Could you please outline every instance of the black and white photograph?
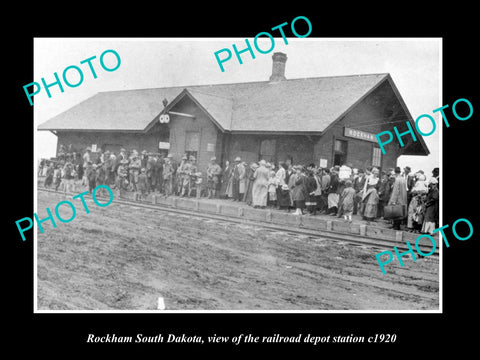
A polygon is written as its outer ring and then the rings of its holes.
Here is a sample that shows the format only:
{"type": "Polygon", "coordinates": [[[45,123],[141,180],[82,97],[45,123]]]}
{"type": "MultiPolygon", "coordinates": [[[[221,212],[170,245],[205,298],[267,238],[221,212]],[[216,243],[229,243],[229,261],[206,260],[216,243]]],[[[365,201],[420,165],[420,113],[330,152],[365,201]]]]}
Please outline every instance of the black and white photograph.
{"type": "Polygon", "coordinates": [[[62,354],[127,356],[130,349],[135,358],[191,355],[203,359],[215,354],[248,356],[264,354],[313,358],[355,356],[431,356],[461,349],[464,354],[475,346],[477,333],[474,328],[478,242],[477,179],[478,92],[476,86],[475,10],[466,4],[422,8],[417,4],[310,4],[274,3],[241,3],[171,3],[95,3],[54,8],[53,4],[22,4],[22,11],[5,12],[13,21],[4,21],[3,153],[5,252],[2,300],[7,313],[3,335],[6,351],[19,354],[29,349],[37,356],[62,354]]]}
{"type": "MultiPolygon", "coordinates": [[[[438,313],[442,311],[442,239],[440,235],[442,204],[442,130],[442,96],[442,38],[331,38],[264,36],[256,38],[34,38],[34,78],[25,91],[25,106],[34,101],[35,144],[34,161],[35,216],[17,224],[20,237],[34,232],[34,306],[37,313],[101,312],[200,313],[244,312],[249,313],[438,313]]],[[[468,101],[456,103],[458,117],[468,116],[468,101]]]]}

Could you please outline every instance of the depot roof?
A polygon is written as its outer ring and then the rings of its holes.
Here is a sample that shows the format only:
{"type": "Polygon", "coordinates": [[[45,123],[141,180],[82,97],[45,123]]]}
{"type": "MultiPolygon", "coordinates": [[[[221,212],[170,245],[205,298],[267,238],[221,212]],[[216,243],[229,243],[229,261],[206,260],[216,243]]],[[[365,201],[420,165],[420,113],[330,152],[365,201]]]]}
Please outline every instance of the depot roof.
{"type": "Polygon", "coordinates": [[[183,96],[189,96],[212,118],[222,131],[233,132],[322,132],[333,122],[341,117],[385,80],[392,81],[388,74],[368,74],[364,75],[340,76],[290,79],[274,82],[270,81],[224,84],[170,87],[147,89],[101,92],[43,123],[37,129],[42,130],[69,131],[123,131],[146,132],[154,119],[165,109],[162,100],[166,98],[169,103],[167,108],[172,108],[183,96]]]}

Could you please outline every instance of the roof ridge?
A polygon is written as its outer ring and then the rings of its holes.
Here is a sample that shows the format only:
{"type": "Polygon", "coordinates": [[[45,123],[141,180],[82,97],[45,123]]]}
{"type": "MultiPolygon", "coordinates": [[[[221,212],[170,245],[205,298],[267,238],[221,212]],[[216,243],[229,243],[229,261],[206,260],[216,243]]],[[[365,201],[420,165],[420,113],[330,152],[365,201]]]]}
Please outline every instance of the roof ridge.
{"type": "MultiPolygon", "coordinates": [[[[272,82],[268,80],[261,81],[240,82],[222,83],[205,84],[189,85],[170,86],[156,87],[142,88],[132,89],[114,90],[104,91],[98,92],[98,94],[105,93],[121,92],[153,90],[168,89],[173,89],[178,88],[182,89],[187,88],[203,88],[211,86],[214,87],[218,86],[241,85],[247,85],[259,83],[263,83],[267,84],[272,82]]],[[[306,80],[325,79],[347,77],[353,77],[374,76],[385,75],[383,76],[391,75],[388,73],[368,73],[366,74],[335,75],[327,76],[320,76],[308,77],[294,78],[282,80],[274,83],[281,83],[286,82],[306,80]]]]}
{"type": "Polygon", "coordinates": [[[187,87],[185,89],[191,93],[199,93],[205,95],[212,96],[224,99],[229,100],[233,102],[234,101],[232,96],[229,97],[216,94],[213,94],[197,90],[196,89],[191,91],[192,90],[187,87]]]}

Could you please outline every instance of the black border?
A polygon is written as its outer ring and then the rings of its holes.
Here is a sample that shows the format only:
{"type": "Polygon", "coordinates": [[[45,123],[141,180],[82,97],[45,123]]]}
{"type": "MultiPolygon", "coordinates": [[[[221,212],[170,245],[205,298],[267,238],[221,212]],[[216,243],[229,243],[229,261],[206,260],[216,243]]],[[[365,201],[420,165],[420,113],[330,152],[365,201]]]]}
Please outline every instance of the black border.
{"type": "Polygon", "coordinates": [[[25,350],[27,346],[37,353],[44,349],[51,352],[59,345],[71,349],[84,348],[90,352],[134,349],[138,355],[144,350],[166,355],[165,350],[189,349],[198,353],[202,350],[220,351],[234,349],[238,351],[264,349],[269,351],[289,349],[316,352],[364,349],[388,356],[393,348],[415,354],[415,349],[430,356],[432,350],[461,345],[463,350],[474,343],[475,335],[469,321],[475,309],[476,262],[478,214],[468,207],[479,197],[476,191],[476,150],[473,144],[477,142],[478,91],[474,93],[477,59],[475,45],[473,7],[454,5],[447,11],[441,6],[424,10],[404,4],[385,4],[380,7],[365,3],[352,7],[348,3],[339,4],[338,9],[323,7],[322,3],[294,9],[292,4],[271,3],[264,10],[242,3],[214,5],[197,4],[198,10],[186,4],[156,5],[110,4],[103,12],[97,5],[66,13],[58,9],[29,10],[21,19],[18,33],[6,28],[7,48],[13,50],[3,57],[7,79],[4,123],[8,126],[4,133],[4,150],[5,188],[12,197],[3,205],[7,207],[5,225],[9,235],[2,240],[6,248],[3,257],[13,261],[3,274],[8,290],[1,295],[6,300],[7,326],[6,344],[16,350],[25,350]],[[444,248],[443,287],[444,314],[125,314],[33,314],[33,238],[31,231],[24,243],[19,238],[14,221],[33,213],[32,165],[33,153],[33,110],[26,101],[22,86],[33,81],[33,37],[231,37],[252,38],[258,33],[301,15],[308,17],[313,26],[312,37],[443,37],[443,70],[444,104],[451,104],[458,98],[468,98],[474,106],[474,117],[462,122],[451,118],[450,128],[444,128],[441,185],[443,189],[443,224],[452,224],[457,218],[468,218],[474,226],[474,236],[467,241],[450,240],[450,248],[444,248]],[[395,344],[347,344],[343,346],[331,344],[314,347],[310,345],[256,344],[237,346],[232,345],[118,344],[85,344],[89,332],[134,336],[138,333],[153,335],[172,332],[207,336],[214,333],[229,336],[245,333],[262,336],[278,333],[284,336],[310,333],[315,335],[344,334],[372,335],[376,333],[396,333],[398,338],[395,344]],[[14,138],[13,142],[6,140],[7,136],[14,138]]]}

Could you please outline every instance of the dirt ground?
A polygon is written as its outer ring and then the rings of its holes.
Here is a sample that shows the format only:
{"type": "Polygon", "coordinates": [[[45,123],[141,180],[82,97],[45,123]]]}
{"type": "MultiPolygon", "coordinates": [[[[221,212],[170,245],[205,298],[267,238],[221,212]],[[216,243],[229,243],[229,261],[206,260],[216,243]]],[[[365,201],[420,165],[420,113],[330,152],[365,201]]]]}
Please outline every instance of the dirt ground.
{"type": "MultiPolygon", "coordinates": [[[[386,275],[382,274],[375,257],[380,250],[324,239],[276,232],[249,225],[240,225],[166,213],[113,203],[103,208],[96,206],[91,199],[86,200],[91,213],[86,214],[80,201],[57,194],[38,192],[38,214],[40,218],[47,216],[44,208],[49,207],[52,212],[59,201],[70,200],[76,205],[77,215],[71,223],[57,222],[57,229],[44,222],[45,233],[38,232],[37,253],[37,297],[39,310],[156,310],[158,297],[163,296],[167,310],[436,310],[439,306],[439,257],[432,256],[415,261],[404,257],[404,268],[396,261],[386,265],[386,275]]],[[[61,206],[60,215],[68,219],[72,211],[66,206],[61,206]]]]}

